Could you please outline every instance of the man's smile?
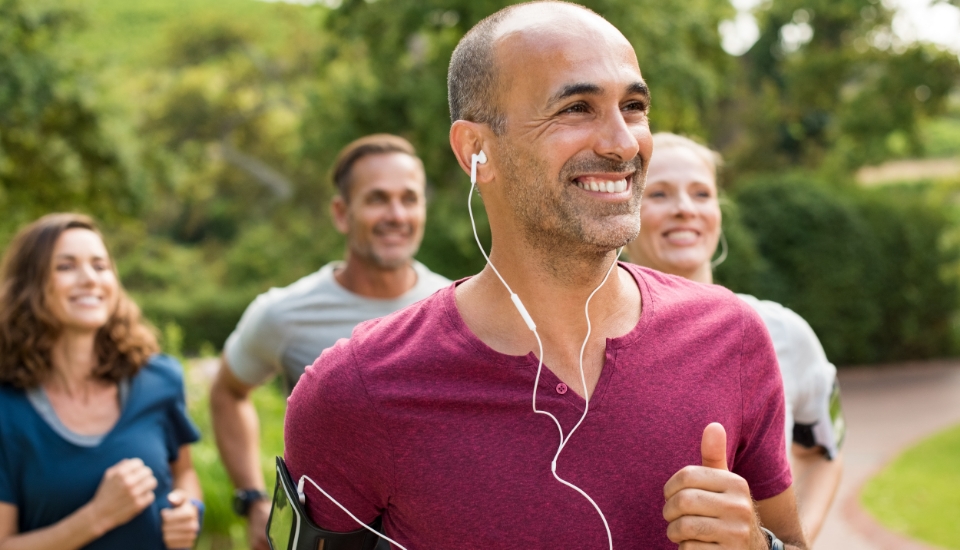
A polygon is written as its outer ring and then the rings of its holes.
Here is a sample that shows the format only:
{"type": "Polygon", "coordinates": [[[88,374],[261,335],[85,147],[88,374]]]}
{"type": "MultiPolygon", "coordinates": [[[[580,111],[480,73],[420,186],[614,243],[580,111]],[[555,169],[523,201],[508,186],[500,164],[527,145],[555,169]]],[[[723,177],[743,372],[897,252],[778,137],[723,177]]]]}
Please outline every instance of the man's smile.
{"type": "Polygon", "coordinates": [[[626,197],[630,196],[632,189],[631,181],[636,172],[619,174],[613,173],[583,175],[573,179],[573,183],[582,190],[610,195],[622,195],[626,197]]]}

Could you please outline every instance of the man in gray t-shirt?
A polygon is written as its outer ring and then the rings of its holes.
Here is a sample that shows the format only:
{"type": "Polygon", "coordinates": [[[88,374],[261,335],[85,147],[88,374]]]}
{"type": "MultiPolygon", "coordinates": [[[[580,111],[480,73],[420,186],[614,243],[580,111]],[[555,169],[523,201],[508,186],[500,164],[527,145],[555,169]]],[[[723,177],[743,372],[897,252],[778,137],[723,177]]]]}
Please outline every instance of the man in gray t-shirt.
{"type": "Polygon", "coordinates": [[[341,151],[334,167],[333,182],[338,191],[331,204],[335,228],[347,237],[346,261],[332,263],[284,288],[274,288],[254,299],[225,344],[220,367],[210,391],[213,426],[220,455],[236,490],[234,509],[248,519],[248,535],[252,550],[268,550],[265,529],[270,507],[259,458],[259,419],[250,399],[251,390],[278,374],[283,374],[288,393],[309,364],[340,338],[348,338],[357,323],[387,315],[422,299],[451,283],[413,259],[422,239],[426,214],[424,169],[411,144],[395,135],[377,134],[356,140],[341,151]]]}
{"type": "Polygon", "coordinates": [[[249,386],[258,386],[279,373],[283,374],[288,393],[304,371],[306,365],[312,364],[322,351],[342,338],[349,338],[354,327],[361,322],[387,315],[424,298],[450,284],[449,280],[432,272],[419,262],[413,261],[412,268],[416,275],[416,284],[406,292],[394,298],[372,298],[352,292],[338,282],[334,273],[344,271],[344,262],[334,262],[284,288],[274,288],[256,298],[243,315],[236,329],[229,337],[224,348],[224,357],[233,375],[249,386]]]}

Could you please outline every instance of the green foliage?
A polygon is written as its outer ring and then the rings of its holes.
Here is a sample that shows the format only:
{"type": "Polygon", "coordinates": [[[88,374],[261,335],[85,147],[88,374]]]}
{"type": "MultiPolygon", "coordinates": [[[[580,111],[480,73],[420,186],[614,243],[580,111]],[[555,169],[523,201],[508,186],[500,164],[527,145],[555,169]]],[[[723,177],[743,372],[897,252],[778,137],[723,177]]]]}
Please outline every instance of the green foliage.
{"type": "Polygon", "coordinates": [[[960,66],[955,55],[925,44],[901,44],[891,30],[892,12],[882,3],[871,0],[778,0],[760,5],[756,12],[761,28],[761,37],[743,59],[748,78],[741,91],[743,98],[731,112],[731,122],[750,129],[724,145],[739,170],[769,170],[792,165],[819,169],[835,175],[889,158],[922,154],[923,145],[918,128],[923,119],[944,112],[946,99],[960,77],[960,66]]]}
{"type": "Polygon", "coordinates": [[[924,149],[929,157],[960,157],[960,108],[956,108],[950,115],[927,121],[921,126],[921,134],[923,135],[924,149]]]}
{"type": "Polygon", "coordinates": [[[754,237],[767,268],[752,279],[739,278],[727,282],[732,288],[785,304],[806,319],[816,331],[830,359],[838,363],[864,363],[941,355],[953,351],[951,320],[958,303],[956,279],[950,270],[957,260],[957,248],[943,242],[952,223],[946,211],[921,188],[864,190],[832,188],[807,175],[795,174],[782,177],[768,176],[744,184],[735,195],[745,225],[754,237]]]}
{"type": "MultiPolygon", "coordinates": [[[[213,549],[246,548],[246,523],[232,511],[233,487],[220,459],[215,443],[211,424],[209,404],[209,372],[200,372],[200,365],[212,360],[208,359],[190,361],[187,365],[187,397],[189,413],[202,434],[201,441],[191,447],[193,463],[199,477],[202,481],[206,508],[203,530],[197,544],[197,549],[213,549]]],[[[283,421],[286,404],[284,394],[276,384],[269,384],[256,389],[251,396],[260,418],[261,462],[268,487],[272,490],[274,479],[274,457],[283,454],[283,421]]]]}
{"type": "MultiPolygon", "coordinates": [[[[510,2],[503,0],[347,0],[339,8],[284,6],[246,0],[213,0],[200,4],[183,0],[85,0],[86,11],[20,0],[0,0],[0,234],[3,243],[15,227],[49,210],[83,210],[103,219],[126,285],[157,327],[182,326],[184,352],[220,346],[251,298],[271,286],[285,285],[341,255],[343,239],[331,227],[327,204],[333,192],[326,175],[339,147],[364,133],[390,131],[410,137],[424,157],[431,189],[428,232],[418,258],[445,275],[461,278],[483,266],[464,211],[466,177],[449,151],[445,76],[450,52],[469,26],[510,2]]],[[[870,0],[776,0],[757,7],[763,37],[745,57],[735,60],[721,50],[717,24],[734,13],[726,0],[653,1],[590,0],[586,3],[619,27],[633,44],[653,92],[653,128],[708,136],[731,156],[731,176],[801,165],[841,182],[856,165],[905,154],[950,152],[953,118],[930,118],[946,108],[947,91],[956,84],[959,70],[954,57],[921,45],[888,44],[891,12],[870,0]],[[810,41],[790,42],[786,28],[811,28],[810,41]]],[[[750,192],[735,192],[723,211],[731,258],[716,271],[718,281],[792,304],[847,303],[869,295],[874,302],[808,309],[817,326],[829,327],[828,318],[857,319],[858,333],[825,337],[840,359],[859,360],[939,353],[943,312],[923,309],[928,299],[902,298],[900,306],[922,309],[897,319],[876,303],[877,289],[910,289],[908,293],[936,293],[941,283],[915,284],[873,267],[896,244],[918,258],[947,221],[929,204],[907,214],[922,198],[875,200],[821,186],[806,199],[771,186],[758,214],[750,192]],[[781,200],[792,206],[796,223],[810,223],[828,233],[764,232],[781,200]],[[814,266],[849,256],[863,259],[828,271],[814,266]],[[877,222],[890,216],[901,224],[887,227],[877,222]],[[931,336],[915,327],[935,326],[931,336]]],[[[480,198],[475,198],[482,241],[490,239],[480,198]]],[[[937,251],[910,273],[933,267],[937,251]]]]}
{"type": "Polygon", "coordinates": [[[954,426],[924,441],[905,452],[879,474],[868,482],[861,496],[861,501],[865,507],[869,511],[887,527],[908,536],[943,548],[960,549],[960,522],[955,521],[960,515],[960,471],[957,467],[957,458],[960,454],[960,426],[954,426]]]}
{"type": "MultiPolygon", "coordinates": [[[[716,283],[739,292],[761,292],[770,270],[769,262],[761,255],[756,239],[750,229],[745,226],[739,205],[727,196],[721,194],[722,230],[726,244],[727,258],[716,267],[713,274],[716,283]]],[[[722,240],[718,251],[713,258],[715,262],[720,256],[724,248],[722,240]]]]}
{"type": "Polygon", "coordinates": [[[135,2],[124,0],[81,0],[85,12],[89,15],[86,31],[74,40],[77,47],[96,57],[121,66],[136,67],[146,63],[151,65],[164,55],[164,49],[157,39],[172,26],[176,27],[185,22],[207,19],[218,15],[222,21],[226,13],[229,20],[257,28],[262,41],[271,46],[282,40],[285,30],[285,18],[277,14],[283,12],[294,12],[302,18],[303,9],[250,0],[205,0],[201,2],[190,0],[139,0],[135,2]]]}
{"type": "Polygon", "coordinates": [[[136,214],[143,198],[137,176],[124,161],[122,147],[107,130],[95,99],[98,89],[97,84],[84,70],[88,65],[64,48],[65,41],[82,23],[81,12],[49,2],[25,2],[21,0],[0,0],[0,208],[5,214],[0,221],[0,233],[6,235],[18,226],[52,210],[70,210],[80,208],[107,219],[136,214]]]}

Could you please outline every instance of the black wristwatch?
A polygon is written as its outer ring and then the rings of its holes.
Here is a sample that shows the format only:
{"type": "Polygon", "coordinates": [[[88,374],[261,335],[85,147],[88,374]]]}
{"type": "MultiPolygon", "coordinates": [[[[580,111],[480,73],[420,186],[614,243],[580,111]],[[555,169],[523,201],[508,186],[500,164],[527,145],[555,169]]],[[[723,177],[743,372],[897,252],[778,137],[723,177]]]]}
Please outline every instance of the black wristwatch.
{"type": "Polygon", "coordinates": [[[785,550],[784,543],[777,538],[772,532],[765,528],[761,527],[761,531],[762,530],[767,540],[768,544],[768,548],[771,550],[785,550]]]}
{"type": "Polygon", "coordinates": [[[237,489],[234,494],[233,505],[234,512],[239,515],[244,517],[248,516],[251,504],[257,501],[269,498],[268,494],[265,491],[257,489],[237,489]]]}

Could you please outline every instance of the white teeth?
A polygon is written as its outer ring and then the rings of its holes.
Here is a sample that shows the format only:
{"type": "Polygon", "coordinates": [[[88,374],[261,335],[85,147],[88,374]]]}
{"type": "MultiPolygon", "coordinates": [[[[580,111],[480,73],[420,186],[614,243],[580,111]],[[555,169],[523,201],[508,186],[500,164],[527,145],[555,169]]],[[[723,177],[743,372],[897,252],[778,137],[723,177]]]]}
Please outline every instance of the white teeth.
{"type": "Polygon", "coordinates": [[[695,231],[689,230],[675,230],[667,234],[668,240],[675,242],[691,242],[697,240],[697,235],[695,231]]]}
{"type": "Polygon", "coordinates": [[[624,192],[627,187],[627,183],[625,179],[614,181],[600,181],[592,180],[588,182],[583,182],[579,181],[575,184],[582,189],[596,192],[611,193],[617,193],[624,192]]]}
{"type": "Polygon", "coordinates": [[[84,296],[82,297],[76,298],[76,302],[81,305],[90,306],[95,306],[101,304],[101,298],[94,296],[84,296]]]}

